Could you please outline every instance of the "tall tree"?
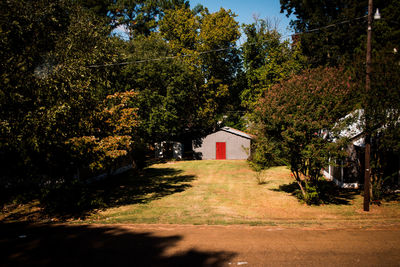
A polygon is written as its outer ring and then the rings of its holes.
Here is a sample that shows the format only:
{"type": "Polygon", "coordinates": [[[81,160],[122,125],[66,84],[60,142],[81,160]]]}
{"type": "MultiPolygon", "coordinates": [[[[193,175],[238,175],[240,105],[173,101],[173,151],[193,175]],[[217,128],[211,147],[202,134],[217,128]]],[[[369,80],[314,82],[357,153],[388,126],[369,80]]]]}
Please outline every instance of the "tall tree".
{"type": "Polygon", "coordinates": [[[187,141],[202,136],[216,126],[216,115],[224,109],[229,99],[229,92],[236,69],[230,59],[234,53],[230,51],[209,51],[218,48],[230,49],[239,36],[238,27],[231,13],[222,9],[218,12],[211,14],[204,10],[201,15],[197,15],[188,8],[184,7],[168,11],[160,22],[160,34],[154,33],[147,37],[142,37],[132,40],[130,47],[130,60],[139,62],[126,67],[124,76],[127,81],[123,82],[135,88],[139,91],[139,115],[141,122],[141,135],[149,143],[166,140],[176,140],[187,141]],[[212,36],[216,30],[221,33],[216,39],[212,36]],[[221,66],[220,70],[216,66],[221,66]]]}
{"type": "MultiPolygon", "coordinates": [[[[328,64],[335,65],[352,61],[357,53],[365,54],[366,32],[367,26],[366,21],[366,17],[368,6],[368,0],[357,1],[347,0],[304,1],[300,0],[281,0],[281,12],[286,12],[287,16],[294,15],[295,17],[291,22],[292,27],[298,32],[311,32],[300,35],[303,53],[309,58],[311,64],[315,66],[328,64]]],[[[398,30],[398,26],[400,22],[399,11],[400,13],[400,4],[399,0],[374,0],[374,7],[379,9],[382,15],[382,19],[376,23],[376,32],[374,27],[374,50],[380,50],[388,46],[392,48],[397,47],[400,40],[400,34],[398,30]]]]}
{"type": "Polygon", "coordinates": [[[371,90],[368,95],[364,95],[364,101],[369,103],[370,110],[369,117],[372,126],[371,137],[371,171],[372,193],[372,199],[376,201],[380,201],[386,192],[385,188],[398,184],[400,178],[398,171],[400,166],[399,162],[400,154],[400,79],[400,55],[394,52],[389,53],[382,51],[374,55],[373,61],[373,71],[371,77],[371,90]]]}
{"type": "Polygon", "coordinates": [[[335,136],[333,129],[337,128],[336,123],[351,110],[351,94],[354,87],[351,77],[343,69],[333,68],[321,68],[307,70],[298,75],[294,75],[289,79],[273,86],[260,100],[255,110],[256,128],[257,138],[255,143],[252,162],[259,168],[269,167],[275,164],[284,164],[289,167],[307,203],[319,203],[319,190],[318,186],[321,168],[327,165],[329,158],[341,153],[341,142],[332,142],[331,138],[335,136]],[[330,130],[332,137],[327,137],[325,130],[330,130]]]}
{"type": "Polygon", "coordinates": [[[242,105],[252,111],[254,106],[267,90],[277,83],[288,78],[292,75],[297,74],[304,66],[304,59],[299,48],[300,43],[290,43],[288,40],[282,41],[281,36],[268,20],[257,19],[255,23],[243,26],[247,39],[243,46],[243,59],[246,76],[247,84],[241,95],[242,105]]]}
{"type": "Polygon", "coordinates": [[[189,7],[189,2],[186,0],[118,0],[109,6],[109,11],[107,15],[112,19],[111,24],[115,27],[122,25],[126,27],[129,31],[130,37],[131,39],[139,35],[143,35],[148,36],[149,34],[157,29],[159,20],[163,18],[165,11],[182,7],[189,7]]]}
{"type": "Polygon", "coordinates": [[[281,0],[281,12],[286,12],[288,16],[292,14],[296,17],[291,23],[296,31],[305,33],[299,35],[303,51],[313,66],[326,65],[335,65],[342,63],[357,74],[358,94],[353,109],[364,108],[364,117],[362,121],[368,121],[369,126],[368,133],[371,137],[371,175],[373,182],[373,195],[376,199],[380,194],[385,183],[393,179],[393,166],[398,164],[390,161],[390,158],[395,158],[399,153],[398,138],[394,136],[399,132],[398,102],[399,97],[398,78],[400,74],[398,66],[399,59],[397,53],[400,41],[400,0],[374,0],[373,13],[378,7],[381,14],[381,19],[372,21],[372,67],[370,89],[365,90],[366,68],[365,59],[367,39],[367,23],[368,1],[341,1],[337,0],[329,1],[315,1],[281,0]]]}
{"type": "Polygon", "coordinates": [[[147,37],[137,38],[131,42],[129,60],[133,62],[124,69],[123,74],[123,83],[130,88],[133,88],[139,92],[137,106],[139,109],[138,113],[141,123],[139,127],[139,135],[145,143],[152,144],[160,141],[177,140],[184,141],[183,139],[192,137],[194,138],[211,127],[213,119],[213,113],[206,107],[215,96],[204,90],[202,75],[198,68],[192,69],[190,65],[184,60],[180,58],[165,58],[171,55],[174,51],[169,43],[165,42],[158,33],[154,33],[147,37]],[[159,60],[153,60],[158,58],[162,58],[159,60]]]}
{"type": "Polygon", "coordinates": [[[195,15],[196,13],[187,8],[168,11],[160,25],[160,31],[164,38],[169,41],[177,53],[187,56],[185,60],[194,66],[200,67],[206,81],[204,85],[208,90],[216,93],[216,106],[214,106],[218,113],[222,113],[229,105],[232,100],[238,96],[237,87],[233,85],[241,68],[240,54],[235,43],[240,36],[238,23],[234,20],[235,16],[230,10],[221,9],[217,12],[211,13],[206,9],[202,10],[199,14],[195,15]]]}
{"type": "MultiPolygon", "coordinates": [[[[93,68],[89,66],[118,60],[118,55],[114,54],[115,40],[109,37],[109,28],[103,19],[68,1],[42,1],[8,1],[1,4],[2,18],[8,18],[1,21],[1,65],[0,130],[2,137],[0,141],[1,161],[3,165],[2,182],[14,184],[19,181],[27,183],[35,181],[36,186],[47,180],[62,179],[68,180],[72,177],[77,168],[87,163],[84,159],[75,157],[69,148],[68,140],[85,136],[93,136],[101,140],[110,136],[129,135],[113,130],[111,126],[107,128],[101,126],[106,124],[109,119],[104,113],[104,109],[111,104],[104,99],[113,92],[108,78],[112,76],[113,69],[93,68]]],[[[129,110],[118,112],[120,117],[129,110]]]]}

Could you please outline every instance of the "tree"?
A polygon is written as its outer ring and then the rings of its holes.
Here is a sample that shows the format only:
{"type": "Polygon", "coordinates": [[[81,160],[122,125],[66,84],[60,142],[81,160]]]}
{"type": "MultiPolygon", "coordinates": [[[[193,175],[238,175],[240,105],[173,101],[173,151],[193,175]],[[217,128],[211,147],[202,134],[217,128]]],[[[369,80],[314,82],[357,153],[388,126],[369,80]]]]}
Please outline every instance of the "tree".
{"type": "Polygon", "coordinates": [[[371,76],[371,92],[363,96],[365,101],[369,103],[370,111],[369,117],[372,126],[371,143],[371,172],[372,194],[372,199],[376,201],[380,201],[386,192],[386,188],[398,183],[398,163],[400,156],[400,104],[398,100],[400,99],[400,58],[398,53],[388,53],[382,52],[374,55],[373,66],[373,72],[371,76]]]}
{"type": "Polygon", "coordinates": [[[168,11],[164,18],[160,23],[160,31],[163,37],[170,42],[177,54],[186,55],[185,60],[194,68],[199,67],[206,82],[203,86],[208,88],[206,90],[212,92],[217,96],[214,107],[209,107],[217,110],[215,111],[219,114],[223,114],[227,109],[232,108],[232,104],[237,102],[238,90],[238,86],[235,86],[237,76],[241,70],[240,52],[236,47],[236,42],[240,36],[238,23],[234,19],[235,15],[230,10],[226,10],[222,8],[217,12],[210,14],[207,8],[204,9],[197,15],[192,11],[187,8],[183,8],[168,11]]]}
{"type": "Polygon", "coordinates": [[[399,73],[397,52],[400,41],[400,31],[398,30],[400,22],[400,1],[396,0],[384,1],[374,0],[374,9],[379,8],[381,19],[373,21],[372,32],[372,58],[371,91],[365,92],[365,58],[366,44],[368,1],[315,1],[281,0],[281,12],[285,12],[289,15],[294,14],[297,18],[291,22],[295,30],[301,32],[312,31],[300,35],[303,53],[307,56],[313,66],[344,64],[356,74],[357,84],[359,84],[359,92],[353,102],[357,103],[352,109],[363,107],[366,111],[363,119],[371,122],[373,126],[371,137],[371,175],[373,186],[372,198],[381,198],[384,185],[393,179],[393,164],[390,159],[396,157],[399,153],[396,134],[398,130],[398,97],[398,79],[399,73]]]}
{"type": "Polygon", "coordinates": [[[251,111],[259,98],[275,84],[299,72],[304,66],[304,59],[300,52],[299,43],[290,44],[288,40],[281,42],[281,36],[268,20],[257,19],[255,23],[247,25],[243,25],[247,39],[243,46],[243,59],[246,76],[247,84],[241,95],[242,105],[251,111]]]}
{"type": "Polygon", "coordinates": [[[216,115],[222,111],[229,100],[229,93],[236,68],[230,60],[233,56],[233,51],[211,52],[213,56],[208,55],[209,51],[216,48],[233,47],[236,40],[239,36],[237,25],[231,13],[222,9],[218,12],[209,15],[205,10],[201,15],[195,15],[188,7],[167,11],[164,17],[159,23],[160,33],[153,33],[147,37],[143,36],[132,40],[129,47],[129,61],[134,62],[125,68],[122,83],[137,89],[140,126],[140,136],[148,143],[171,140],[184,142],[191,147],[191,140],[201,137],[216,127],[217,121],[216,115]],[[212,36],[217,30],[221,33],[217,39],[212,36]]]}
{"type": "MultiPolygon", "coordinates": [[[[103,19],[68,1],[9,1],[2,3],[1,10],[7,20],[2,20],[1,29],[1,67],[0,130],[2,137],[0,141],[1,159],[3,166],[2,183],[11,186],[25,183],[30,191],[43,184],[51,184],[55,181],[69,181],[73,179],[76,169],[85,167],[87,155],[79,158],[70,148],[70,140],[87,136],[95,136],[107,151],[111,151],[111,140],[128,133],[122,133],[117,130],[111,130],[110,118],[104,115],[104,111],[110,104],[106,96],[115,93],[108,78],[113,77],[113,68],[103,69],[90,67],[94,65],[118,61],[119,57],[114,52],[117,43],[115,39],[109,37],[109,28],[103,19]]],[[[119,112],[121,120],[129,109],[124,109],[119,112]]],[[[137,124],[132,121],[132,129],[137,124]]]]}
{"type": "Polygon", "coordinates": [[[163,38],[170,42],[172,48],[177,52],[188,52],[197,48],[198,44],[198,34],[200,27],[200,22],[189,8],[181,8],[179,9],[171,10],[167,11],[164,17],[160,22],[160,32],[163,38]]]}
{"type": "Polygon", "coordinates": [[[304,199],[310,204],[319,202],[318,189],[321,168],[327,165],[329,157],[341,156],[341,142],[332,142],[332,138],[326,138],[325,133],[328,129],[333,137],[335,124],[351,110],[351,94],[354,87],[352,79],[343,69],[333,68],[319,68],[306,70],[302,73],[271,87],[260,100],[255,111],[257,137],[254,149],[253,163],[260,168],[265,168],[277,163],[283,163],[288,166],[301,190],[304,199]]]}
{"type": "MultiPolygon", "coordinates": [[[[163,17],[166,11],[177,8],[184,7],[189,8],[189,1],[185,0],[73,0],[76,4],[86,9],[96,15],[106,20],[111,25],[113,29],[123,25],[128,30],[131,39],[139,35],[144,35],[148,36],[152,32],[156,31],[158,27],[158,23],[163,17]]],[[[199,5],[198,9],[202,9],[199,5]]]]}
{"type": "Polygon", "coordinates": [[[165,11],[183,7],[189,7],[189,2],[186,0],[118,0],[109,6],[109,13],[107,14],[111,19],[112,24],[115,28],[123,24],[129,31],[131,39],[139,35],[143,35],[148,36],[149,34],[157,29],[159,20],[163,18],[165,11]]]}
{"type": "MultiPolygon", "coordinates": [[[[358,1],[347,0],[321,1],[281,0],[281,13],[286,12],[287,16],[294,15],[295,19],[291,21],[292,27],[298,32],[305,32],[316,29],[319,29],[308,33],[300,35],[302,48],[302,52],[309,58],[310,63],[314,66],[329,64],[333,65],[350,63],[358,54],[365,55],[366,33],[367,32],[366,17],[368,5],[368,0],[358,1]]],[[[382,15],[382,20],[375,22],[373,46],[375,50],[380,50],[385,48],[389,43],[392,49],[397,46],[400,40],[400,36],[398,30],[400,6],[399,0],[392,0],[388,1],[380,0],[374,0],[374,6],[379,9],[382,15]]]]}
{"type": "Polygon", "coordinates": [[[42,146],[39,141],[43,141],[48,129],[43,121],[43,115],[46,111],[46,104],[54,103],[57,96],[48,93],[47,88],[40,77],[44,77],[55,70],[55,64],[51,53],[57,45],[57,39],[68,27],[70,20],[67,14],[69,9],[63,1],[52,2],[48,1],[9,1],[1,3],[1,50],[0,55],[1,63],[1,129],[2,137],[0,146],[3,166],[6,166],[3,181],[16,183],[17,179],[5,179],[9,176],[13,177],[23,175],[20,170],[26,167],[27,173],[36,172],[38,167],[34,162],[38,159],[36,155],[42,146]],[[14,161],[14,164],[7,164],[14,161]]]}
{"type": "Polygon", "coordinates": [[[138,138],[134,136],[138,123],[137,109],[135,105],[137,94],[133,91],[127,91],[125,92],[112,94],[107,96],[103,103],[99,103],[103,108],[97,115],[98,122],[103,127],[97,129],[97,135],[72,137],[65,142],[71,150],[71,158],[78,167],[83,169],[88,168],[92,171],[108,171],[122,158],[126,157],[132,152],[133,144],[138,138]]]}
{"type": "Polygon", "coordinates": [[[172,53],[171,47],[156,32],[148,37],[137,38],[131,42],[129,60],[133,62],[140,61],[140,62],[128,65],[122,72],[125,85],[135,89],[139,94],[137,98],[138,115],[141,122],[139,128],[139,136],[143,139],[143,143],[152,144],[155,142],[173,140],[173,141],[185,139],[185,136],[194,138],[211,127],[214,116],[206,109],[207,101],[213,98],[204,90],[202,76],[198,69],[191,69],[189,65],[183,60],[179,58],[152,60],[155,58],[164,58],[172,53]]]}
{"type": "Polygon", "coordinates": [[[89,10],[95,14],[103,18],[109,17],[108,16],[109,11],[110,13],[110,7],[117,1],[113,0],[73,0],[76,4],[80,6],[89,10]]]}

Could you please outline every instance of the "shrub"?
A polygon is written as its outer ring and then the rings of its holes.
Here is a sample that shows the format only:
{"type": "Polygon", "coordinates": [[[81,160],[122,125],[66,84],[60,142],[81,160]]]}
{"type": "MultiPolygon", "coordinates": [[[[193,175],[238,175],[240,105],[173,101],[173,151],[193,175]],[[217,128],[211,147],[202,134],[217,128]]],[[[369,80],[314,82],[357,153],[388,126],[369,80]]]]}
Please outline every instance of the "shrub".
{"type": "Polygon", "coordinates": [[[339,149],[346,143],[341,141],[332,142],[335,137],[335,133],[339,131],[337,121],[351,111],[352,105],[350,98],[354,87],[351,76],[340,68],[321,68],[305,70],[301,75],[295,75],[288,80],[274,86],[260,99],[253,115],[255,122],[254,130],[257,136],[255,143],[255,153],[252,164],[261,165],[261,168],[277,162],[282,162],[290,168],[295,179],[301,190],[303,197],[308,204],[319,202],[318,191],[318,182],[320,175],[320,170],[327,165],[330,157],[339,158],[343,156],[344,150],[339,149]]]}
{"type": "Polygon", "coordinates": [[[255,174],[255,179],[256,177],[257,184],[261,185],[269,183],[267,182],[268,178],[265,173],[266,172],[258,171],[255,174]]]}
{"type": "Polygon", "coordinates": [[[320,196],[318,191],[318,187],[317,185],[313,185],[310,183],[306,183],[305,190],[306,192],[304,200],[309,205],[315,204],[316,205],[320,204],[320,196]]]}

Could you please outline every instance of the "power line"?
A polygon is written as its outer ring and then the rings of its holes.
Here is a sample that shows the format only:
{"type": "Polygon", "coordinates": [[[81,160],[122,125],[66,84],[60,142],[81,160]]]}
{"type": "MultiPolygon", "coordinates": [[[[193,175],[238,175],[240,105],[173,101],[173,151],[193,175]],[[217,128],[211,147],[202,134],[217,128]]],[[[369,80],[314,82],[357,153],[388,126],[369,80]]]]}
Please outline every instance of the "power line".
{"type": "MultiPolygon", "coordinates": [[[[186,57],[196,56],[194,53],[193,55],[187,54],[183,54],[179,55],[169,56],[150,59],[145,59],[133,61],[120,62],[116,63],[101,64],[97,64],[86,66],[92,68],[96,68],[114,66],[118,66],[134,64],[150,62],[165,60],[186,57]]],[[[302,32],[299,32],[283,36],[281,38],[296,36],[303,34],[311,33],[325,29],[338,26],[339,25],[348,23],[353,21],[362,19],[367,17],[367,15],[355,18],[331,24],[321,27],[302,32]]],[[[228,47],[210,50],[205,51],[197,53],[198,55],[207,54],[215,52],[219,52],[229,50],[235,48],[240,48],[244,46],[244,44],[236,45],[232,47],[228,47]]],[[[247,45],[258,44],[255,42],[251,43],[244,43],[247,45]]]]}
{"type": "MultiPolygon", "coordinates": [[[[181,57],[185,57],[196,56],[194,55],[187,54],[184,54],[180,55],[170,56],[164,57],[149,59],[147,59],[132,61],[123,62],[115,63],[102,64],[92,65],[87,66],[87,67],[92,68],[105,67],[112,66],[125,65],[138,63],[142,63],[154,61],[158,61],[170,59],[173,59],[181,57]]],[[[222,48],[200,52],[197,54],[205,54],[227,50],[232,49],[232,47],[227,47],[229,48],[222,48]]]]}
{"type": "Polygon", "coordinates": [[[367,17],[369,15],[364,15],[366,16],[359,17],[352,19],[347,20],[332,24],[327,25],[322,27],[313,29],[306,31],[298,33],[295,33],[287,36],[294,36],[299,34],[303,34],[310,33],[324,29],[325,29],[338,26],[339,25],[348,23],[353,21],[362,19],[367,17]]]}

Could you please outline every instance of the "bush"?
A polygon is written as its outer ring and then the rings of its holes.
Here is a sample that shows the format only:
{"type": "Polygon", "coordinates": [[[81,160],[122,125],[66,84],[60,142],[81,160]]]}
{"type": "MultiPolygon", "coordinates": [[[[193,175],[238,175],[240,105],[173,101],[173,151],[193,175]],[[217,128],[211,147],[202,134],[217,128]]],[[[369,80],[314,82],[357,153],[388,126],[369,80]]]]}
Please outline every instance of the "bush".
{"type": "Polygon", "coordinates": [[[43,205],[46,213],[53,216],[57,216],[62,218],[73,217],[81,217],[85,215],[85,212],[94,208],[101,206],[101,201],[96,198],[92,198],[88,185],[84,182],[83,182],[76,179],[71,181],[56,181],[47,185],[43,188],[40,201],[43,205]]]}
{"type": "Polygon", "coordinates": [[[255,174],[255,176],[256,180],[259,185],[267,184],[268,183],[267,179],[268,179],[264,172],[260,171],[257,171],[255,174]]]}
{"type": "Polygon", "coordinates": [[[304,201],[309,205],[316,205],[320,204],[320,198],[317,185],[313,185],[310,183],[306,183],[305,190],[306,192],[304,201]]]}

